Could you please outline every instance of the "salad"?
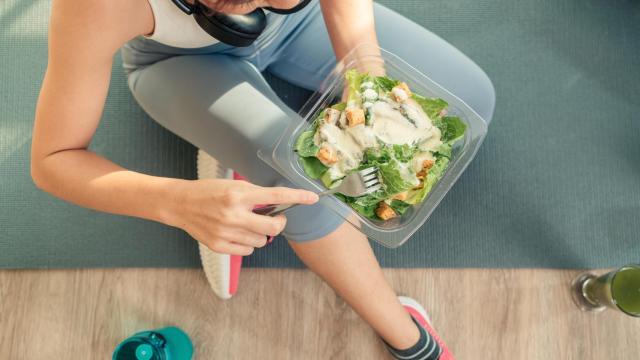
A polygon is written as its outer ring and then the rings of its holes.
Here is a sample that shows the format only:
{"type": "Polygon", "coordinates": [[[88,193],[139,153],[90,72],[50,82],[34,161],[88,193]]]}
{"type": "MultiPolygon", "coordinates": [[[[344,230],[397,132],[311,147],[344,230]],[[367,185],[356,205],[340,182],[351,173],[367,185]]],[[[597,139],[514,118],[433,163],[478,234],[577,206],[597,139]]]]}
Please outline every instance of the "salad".
{"type": "Polygon", "coordinates": [[[346,101],[335,104],[320,111],[308,130],[302,133],[296,141],[295,148],[305,172],[309,177],[320,180],[328,188],[334,187],[349,173],[373,166],[377,167],[382,185],[381,190],[359,197],[350,197],[339,194],[335,195],[366,218],[377,220],[388,220],[401,215],[411,206],[422,202],[436,182],[441,178],[450,161],[453,144],[464,136],[466,125],[459,117],[447,116],[447,102],[441,99],[424,97],[411,91],[406,83],[383,76],[375,76],[350,70],[345,75],[348,93],[346,101]]]}

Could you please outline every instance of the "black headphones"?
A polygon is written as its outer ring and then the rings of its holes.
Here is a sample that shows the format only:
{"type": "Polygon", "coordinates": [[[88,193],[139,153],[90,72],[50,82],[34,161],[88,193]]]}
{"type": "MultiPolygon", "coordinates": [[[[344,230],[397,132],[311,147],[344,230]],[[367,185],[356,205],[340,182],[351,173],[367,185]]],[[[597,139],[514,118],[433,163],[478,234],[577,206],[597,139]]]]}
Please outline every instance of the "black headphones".
{"type": "MultiPolygon", "coordinates": [[[[258,8],[247,14],[242,15],[226,14],[215,11],[202,4],[197,0],[192,5],[184,0],[172,0],[175,5],[188,15],[193,15],[196,21],[202,29],[215,38],[220,41],[236,47],[243,47],[251,45],[265,29],[267,21],[263,8],[258,8]]],[[[264,9],[280,14],[291,14],[299,11],[311,2],[311,0],[302,0],[299,4],[292,8],[288,9],[278,9],[270,7],[265,7],[264,9]]]]}

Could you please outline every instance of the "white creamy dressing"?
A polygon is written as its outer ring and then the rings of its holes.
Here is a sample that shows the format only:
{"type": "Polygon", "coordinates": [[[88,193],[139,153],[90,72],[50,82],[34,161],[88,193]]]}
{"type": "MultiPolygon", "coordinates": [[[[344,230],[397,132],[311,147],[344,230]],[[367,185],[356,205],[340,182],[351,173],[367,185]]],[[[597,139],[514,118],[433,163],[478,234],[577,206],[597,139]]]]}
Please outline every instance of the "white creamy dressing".
{"type": "Polygon", "coordinates": [[[363,82],[360,86],[364,89],[368,89],[373,88],[374,85],[373,82],[369,81],[367,81],[363,82]]]}
{"type": "Polygon", "coordinates": [[[354,137],[351,131],[344,131],[337,126],[336,125],[324,123],[319,127],[319,136],[322,142],[322,144],[328,146],[336,151],[338,155],[338,162],[331,166],[341,171],[337,174],[345,172],[358,166],[363,158],[364,148],[354,137]]]}
{"type": "Polygon", "coordinates": [[[430,130],[433,126],[431,120],[418,103],[414,99],[410,99],[401,105],[402,108],[405,112],[407,117],[413,121],[418,129],[425,130],[430,130]]]}
{"type": "Polygon", "coordinates": [[[398,162],[398,167],[397,167],[400,173],[400,176],[404,179],[412,179],[413,181],[413,186],[417,186],[420,182],[418,178],[414,176],[410,176],[412,175],[412,169],[414,175],[416,170],[413,170],[413,164],[412,163],[410,168],[409,164],[398,162]]]}
{"type": "Polygon", "coordinates": [[[438,149],[439,146],[443,144],[441,140],[441,133],[440,129],[433,125],[431,132],[432,132],[432,136],[426,139],[419,144],[419,149],[423,151],[428,151],[432,152],[438,149]]]}
{"type": "Polygon", "coordinates": [[[366,101],[373,101],[377,99],[378,97],[378,92],[370,88],[364,90],[362,94],[363,99],[366,101]]]}
{"type": "Polygon", "coordinates": [[[421,134],[415,126],[410,122],[397,110],[393,108],[391,104],[382,101],[374,103],[370,110],[372,127],[375,134],[379,139],[388,144],[412,144],[421,139],[421,134]]]}
{"type": "Polygon", "coordinates": [[[411,99],[401,105],[406,114],[409,119],[404,116],[394,107],[392,103],[381,101],[376,102],[371,109],[372,127],[375,134],[379,139],[388,144],[410,145],[418,144],[433,137],[435,128],[432,124],[431,120],[422,109],[414,100],[411,99]]]}
{"type": "Polygon", "coordinates": [[[345,130],[363,149],[370,148],[374,148],[379,146],[376,136],[372,128],[368,126],[362,124],[357,126],[349,128],[345,130]]]}
{"type": "Polygon", "coordinates": [[[348,171],[357,167],[361,163],[365,150],[369,148],[375,148],[379,146],[379,140],[387,144],[408,145],[418,145],[423,152],[417,154],[409,166],[403,166],[401,171],[421,171],[424,160],[435,160],[431,153],[442,143],[440,139],[441,134],[439,129],[432,124],[431,120],[423,110],[419,104],[411,98],[400,104],[380,95],[371,88],[362,86],[366,88],[363,93],[363,98],[367,100],[367,109],[371,118],[371,125],[367,126],[363,124],[352,127],[346,127],[344,122],[344,111],[341,115],[337,125],[333,124],[322,123],[314,139],[318,146],[327,146],[336,151],[339,160],[329,168],[329,174],[332,179],[342,178],[348,171]],[[406,117],[400,112],[399,107],[404,111],[406,117]]]}

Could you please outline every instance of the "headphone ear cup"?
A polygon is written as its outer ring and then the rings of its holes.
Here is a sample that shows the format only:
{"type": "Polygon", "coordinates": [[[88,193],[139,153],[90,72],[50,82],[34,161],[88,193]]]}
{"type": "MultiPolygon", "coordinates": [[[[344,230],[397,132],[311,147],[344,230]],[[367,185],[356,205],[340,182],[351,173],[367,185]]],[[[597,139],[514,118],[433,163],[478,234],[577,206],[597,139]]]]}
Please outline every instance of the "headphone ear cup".
{"type": "Polygon", "coordinates": [[[201,28],[209,34],[220,41],[236,47],[245,47],[251,45],[260,35],[265,29],[267,22],[265,14],[263,10],[258,8],[251,12],[243,15],[227,14],[214,11],[203,5],[197,3],[194,12],[194,18],[201,28]]]}

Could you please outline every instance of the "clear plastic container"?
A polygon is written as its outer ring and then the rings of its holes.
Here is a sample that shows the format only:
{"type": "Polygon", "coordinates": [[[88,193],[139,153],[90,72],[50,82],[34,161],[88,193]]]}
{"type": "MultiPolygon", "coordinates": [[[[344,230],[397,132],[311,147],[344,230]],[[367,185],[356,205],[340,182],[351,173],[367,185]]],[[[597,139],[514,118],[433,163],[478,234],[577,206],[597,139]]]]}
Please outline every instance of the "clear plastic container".
{"type": "Polygon", "coordinates": [[[345,85],[344,73],[353,68],[363,71],[383,65],[388,77],[406,82],[413,92],[423,96],[443,99],[449,103],[448,114],[460,117],[467,127],[464,137],[455,144],[450,163],[441,179],[433,187],[423,202],[408,209],[402,216],[385,221],[369,219],[361,215],[334,196],[327,196],[321,199],[321,203],[330,208],[370,238],[387,247],[395,248],[401,245],[423,225],[474,157],[483,141],[487,131],[486,122],[464,102],[454,95],[398,57],[382,49],[360,46],[347,55],[335,68],[322,83],[319,90],[313,94],[299,112],[300,118],[294,120],[273,148],[260,150],[259,157],[293,183],[299,187],[317,192],[325,190],[324,186],[320,181],[309,178],[304,171],[297,154],[294,150],[296,141],[300,134],[309,128],[316,117],[323,109],[340,101],[345,85]]]}

